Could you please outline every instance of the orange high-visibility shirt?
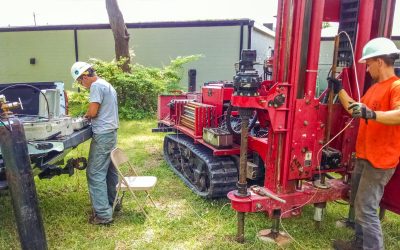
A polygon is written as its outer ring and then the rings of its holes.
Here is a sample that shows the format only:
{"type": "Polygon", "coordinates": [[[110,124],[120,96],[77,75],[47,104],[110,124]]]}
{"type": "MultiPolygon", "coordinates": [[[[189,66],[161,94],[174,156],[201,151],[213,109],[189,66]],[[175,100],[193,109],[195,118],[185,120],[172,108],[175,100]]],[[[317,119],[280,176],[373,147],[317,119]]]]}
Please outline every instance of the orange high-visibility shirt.
{"type": "MultiPolygon", "coordinates": [[[[367,124],[364,119],[361,119],[356,144],[356,157],[368,160],[374,167],[378,168],[387,169],[396,167],[399,162],[400,152],[400,125],[385,125],[369,119],[367,124]]],[[[384,81],[373,84],[362,98],[361,102],[374,111],[386,111],[393,110],[397,107],[400,107],[400,81],[398,77],[392,77],[384,81]]]]}

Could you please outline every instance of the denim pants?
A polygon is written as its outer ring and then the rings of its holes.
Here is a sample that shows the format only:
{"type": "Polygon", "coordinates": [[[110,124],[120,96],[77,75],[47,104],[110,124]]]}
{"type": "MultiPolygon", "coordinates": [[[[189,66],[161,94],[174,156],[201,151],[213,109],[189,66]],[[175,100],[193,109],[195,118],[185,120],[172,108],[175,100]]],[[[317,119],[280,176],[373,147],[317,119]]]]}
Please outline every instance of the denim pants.
{"type": "Polygon", "coordinates": [[[118,173],[111,161],[110,154],[112,150],[116,147],[117,139],[117,130],[104,134],[93,134],[92,141],[91,140],[87,172],[87,179],[92,205],[96,215],[102,218],[107,219],[112,217],[112,207],[116,194],[116,186],[118,182],[118,173]]]}
{"type": "Polygon", "coordinates": [[[354,202],[355,214],[355,232],[356,240],[363,243],[363,249],[384,249],[382,229],[381,228],[379,217],[377,213],[381,199],[383,195],[385,186],[389,181],[395,171],[395,168],[387,169],[381,169],[373,167],[369,161],[362,159],[357,159],[354,170],[352,174],[350,203],[354,202]]]}

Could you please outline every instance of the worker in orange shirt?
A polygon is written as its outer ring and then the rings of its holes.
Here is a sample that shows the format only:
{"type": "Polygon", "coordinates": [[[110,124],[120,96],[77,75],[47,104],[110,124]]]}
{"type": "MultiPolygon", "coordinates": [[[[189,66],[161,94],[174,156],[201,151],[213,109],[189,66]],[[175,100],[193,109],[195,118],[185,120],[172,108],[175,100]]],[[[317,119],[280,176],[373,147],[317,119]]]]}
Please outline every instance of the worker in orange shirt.
{"type": "Polygon", "coordinates": [[[355,206],[355,237],[352,241],[334,240],[333,245],[334,249],[384,249],[382,230],[377,210],[386,185],[394,173],[400,157],[400,79],[395,75],[394,66],[395,60],[399,58],[400,51],[392,41],[386,38],[381,37],[370,40],[364,47],[362,57],[358,63],[366,63],[367,71],[375,83],[368,90],[359,102],[354,101],[343,88],[340,80],[328,78],[329,87],[338,95],[343,107],[355,118],[361,118],[356,143],[356,161],[354,170],[351,177],[351,187],[350,204],[355,206]]]}

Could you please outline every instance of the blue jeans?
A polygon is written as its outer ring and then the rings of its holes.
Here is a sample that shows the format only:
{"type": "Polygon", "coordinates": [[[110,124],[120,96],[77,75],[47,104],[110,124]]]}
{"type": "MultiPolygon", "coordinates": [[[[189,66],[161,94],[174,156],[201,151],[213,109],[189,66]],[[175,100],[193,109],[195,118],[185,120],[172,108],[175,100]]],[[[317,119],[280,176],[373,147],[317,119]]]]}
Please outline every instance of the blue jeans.
{"type": "Polygon", "coordinates": [[[354,202],[355,212],[355,234],[357,241],[362,242],[363,244],[363,249],[384,249],[383,238],[379,217],[376,210],[379,208],[379,204],[383,195],[385,186],[389,181],[395,171],[395,168],[389,169],[381,169],[373,167],[369,161],[362,159],[357,159],[354,170],[352,174],[351,187],[351,198],[354,202]]]}
{"type": "Polygon", "coordinates": [[[89,157],[87,171],[87,176],[89,191],[93,208],[95,212],[96,216],[107,219],[112,217],[112,207],[116,194],[116,186],[118,182],[118,173],[111,161],[110,154],[112,150],[116,147],[117,139],[117,130],[104,134],[94,134],[90,146],[89,157]]]}

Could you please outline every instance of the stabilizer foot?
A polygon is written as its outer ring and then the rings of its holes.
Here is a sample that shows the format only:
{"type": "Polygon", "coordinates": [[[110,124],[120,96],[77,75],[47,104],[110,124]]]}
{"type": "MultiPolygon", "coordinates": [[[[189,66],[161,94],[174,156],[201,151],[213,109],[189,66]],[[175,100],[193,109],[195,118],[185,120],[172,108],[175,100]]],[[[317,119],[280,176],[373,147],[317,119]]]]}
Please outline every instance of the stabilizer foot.
{"type": "Polygon", "coordinates": [[[320,189],[329,189],[330,187],[330,185],[329,184],[325,182],[321,182],[321,180],[319,179],[314,181],[313,182],[313,186],[320,189]]]}
{"type": "Polygon", "coordinates": [[[271,243],[276,243],[278,246],[283,247],[291,243],[291,238],[285,233],[278,232],[274,232],[270,229],[264,229],[266,230],[261,230],[258,234],[258,238],[263,241],[271,243]]]}

